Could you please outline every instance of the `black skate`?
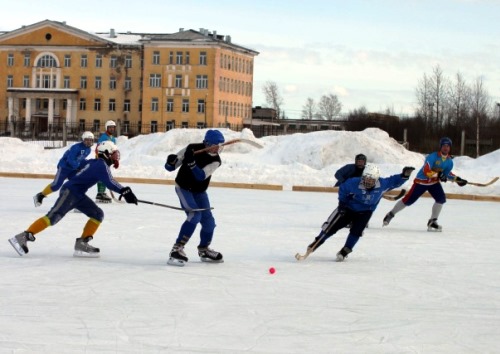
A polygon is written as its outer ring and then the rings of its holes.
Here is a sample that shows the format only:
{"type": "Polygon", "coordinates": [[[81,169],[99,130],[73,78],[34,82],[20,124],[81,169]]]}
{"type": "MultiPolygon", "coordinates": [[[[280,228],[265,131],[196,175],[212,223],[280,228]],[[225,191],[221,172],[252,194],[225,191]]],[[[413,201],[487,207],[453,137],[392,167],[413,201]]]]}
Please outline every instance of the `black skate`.
{"type": "Polygon", "coordinates": [[[45,197],[46,196],[41,193],[37,193],[33,198],[35,207],[38,207],[42,205],[43,200],[45,197]]]}
{"type": "Polygon", "coordinates": [[[216,263],[220,263],[224,262],[223,257],[223,255],[219,252],[213,250],[208,247],[198,247],[198,253],[201,260],[201,261],[206,262],[216,263]]]}
{"type": "Polygon", "coordinates": [[[95,202],[98,203],[111,203],[112,201],[112,199],[105,193],[99,193],[96,195],[96,199],[95,202]]]}
{"type": "Polygon", "coordinates": [[[29,232],[25,231],[9,239],[9,242],[19,255],[22,256],[28,253],[29,251],[28,247],[27,246],[27,241],[35,242],[35,238],[33,234],[29,232]]]}
{"type": "Polygon", "coordinates": [[[343,247],[336,255],[336,260],[337,262],[341,262],[345,260],[348,256],[348,254],[352,252],[352,249],[351,249],[347,247],[343,247]]]}
{"type": "Polygon", "coordinates": [[[184,266],[187,261],[188,263],[188,258],[185,253],[184,250],[184,246],[179,243],[175,243],[171,251],[169,256],[170,256],[169,260],[167,262],[168,265],[179,266],[184,266]]]}
{"type": "Polygon", "coordinates": [[[81,257],[96,258],[100,256],[100,249],[96,247],[91,246],[88,242],[92,240],[94,238],[91,236],[84,238],[81,237],[76,239],[74,248],[74,252],[73,256],[76,257],[81,257]]]}
{"type": "Polygon", "coordinates": [[[438,225],[437,220],[436,218],[429,220],[427,225],[428,229],[426,229],[430,232],[442,232],[442,226],[440,225],[438,225]]]}
{"type": "Polygon", "coordinates": [[[387,213],[383,220],[383,226],[385,226],[389,225],[389,224],[394,216],[395,216],[392,212],[388,212],[390,213],[387,213]]]}

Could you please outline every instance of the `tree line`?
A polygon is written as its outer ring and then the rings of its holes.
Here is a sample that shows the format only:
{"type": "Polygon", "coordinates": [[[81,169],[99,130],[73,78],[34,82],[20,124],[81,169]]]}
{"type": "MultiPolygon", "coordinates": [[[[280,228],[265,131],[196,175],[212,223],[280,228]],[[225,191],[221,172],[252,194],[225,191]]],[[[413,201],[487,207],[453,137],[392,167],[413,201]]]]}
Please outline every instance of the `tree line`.
{"type": "MultiPolygon", "coordinates": [[[[440,66],[436,65],[430,74],[425,73],[418,82],[415,91],[417,105],[412,117],[398,117],[395,113],[388,110],[376,113],[370,112],[363,106],[350,111],[340,119],[339,115],[343,106],[337,96],[332,94],[322,96],[317,103],[311,98],[307,98],[302,111],[301,119],[345,120],[346,129],[350,131],[360,131],[370,127],[377,127],[386,131],[393,138],[402,142],[405,138],[411,150],[424,153],[435,150],[440,137],[447,136],[454,141],[454,154],[460,153],[462,138],[465,137],[463,150],[465,155],[476,157],[495,150],[500,149],[500,103],[492,102],[481,76],[469,83],[459,71],[451,78],[446,76],[440,66]]],[[[275,108],[280,118],[284,118],[282,108],[283,100],[279,93],[278,86],[273,82],[267,82],[264,87],[267,87],[268,91],[264,90],[266,101],[270,108],[275,108]],[[272,95],[268,96],[269,91],[272,95]]]]}

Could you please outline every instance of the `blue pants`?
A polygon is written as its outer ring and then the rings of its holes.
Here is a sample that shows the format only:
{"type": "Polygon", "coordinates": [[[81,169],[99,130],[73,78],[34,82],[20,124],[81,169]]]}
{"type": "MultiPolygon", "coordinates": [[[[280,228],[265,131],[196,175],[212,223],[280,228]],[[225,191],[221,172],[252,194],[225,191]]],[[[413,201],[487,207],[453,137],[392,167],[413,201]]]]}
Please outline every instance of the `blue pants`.
{"type": "Polygon", "coordinates": [[[104,215],[103,211],[95,203],[95,202],[84,194],[76,194],[65,188],[62,188],[60,192],[59,196],[53,206],[47,214],[52,226],[60,221],[67,213],[74,209],[77,209],[87,216],[96,220],[102,222],[104,215]]]}
{"type": "Polygon", "coordinates": [[[177,195],[180,201],[181,206],[186,209],[208,208],[208,210],[193,212],[186,211],[186,219],[182,225],[176,241],[176,243],[186,244],[194,232],[198,223],[201,224],[199,247],[208,247],[212,240],[215,227],[215,220],[210,209],[210,203],[207,192],[194,193],[176,186],[175,189],[177,195]]]}
{"type": "Polygon", "coordinates": [[[436,203],[443,204],[446,202],[446,196],[442,187],[441,183],[437,183],[429,185],[425,185],[414,183],[409,191],[401,201],[407,206],[409,206],[416,202],[427,190],[434,199],[436,203]]]}
{"type": "Polygon", "coordinates": [[[63,168],[58,168],[58,169],[55,176],[53,181],[50,185],[52,192],[54,192],[60,189],[65,180],[68,179],[72,178],[77,172],[76,170],[71,170],[63,168]]]}

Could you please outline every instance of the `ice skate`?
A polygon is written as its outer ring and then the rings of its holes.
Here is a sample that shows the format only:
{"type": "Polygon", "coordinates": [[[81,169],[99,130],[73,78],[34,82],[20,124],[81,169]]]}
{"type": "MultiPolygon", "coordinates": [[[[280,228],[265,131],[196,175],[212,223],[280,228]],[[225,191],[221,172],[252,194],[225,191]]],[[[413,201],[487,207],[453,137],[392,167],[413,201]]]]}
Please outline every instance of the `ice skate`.
{"type": "Polygon", "coordinates": [[[343,247],[336,255],[336,261],[338,262],[342,262],[349,256],[347,255],[353,251],[351,249],[347,247],[343,247]]]}
{"type": "Polygon", "coordinates": [[[219,252],[213,250],[208,247],[198,247],[198,253],[201,260],[201,261],[205,262],[220,263],[224,262],[223,257],[223,255],[219,252]]]}
{"type": "Polygon", "coordinates": [[[167,262],[168,265],[179,266],[183,267],[187,261],[188,263],[188,259],[184,251],[184,247],[182,244],[176,243],[173,247],[171,251],[169,256],[170,256],[169,260],[167,262]]]}
{"type": "Polygon", "coordinates": [[[96,196],[96,200],[95,198],[96,203],[111,203],[112,201],[112,199],[105,193],[98,193],[96,196]]]}
{"type": "Polygon", "coordinates": [[[41,193],[37,193],[33,198],[35,207],[38,207],[42,205],[43,200],[45,197],[46,196],[41,193]]]}
{"type": "Polygon", "coordinates": [[[100,256],[100,252],[99,248],[94,247],[89,244],[89,242],[94,238],[91,236],[84,238],[81,237],[76,239],[74,248],[74,252],[73,256],[76,257],[83,257],[96,258],[100,256]]]}
{"type": "Polygon", "coordinates": [[[22,256],[28,253],[29,251],[28,247],[27,246],[27,241],[31,241],[31,242],[35,241],[35,238],[33,234],[29,232],[25,231],[9,239],[9,242],[19,255],[22,256]]]}
{"type": "Polygon", "coordinates": [[[432,219],[429,219],[427,226],[428,228],[427,230],[430,232],[442,232],[442,226],[440,225],[438,225],[437,220],[436,218],[432,219]]]}
{"type": "Polygon", "coordinates": [[[392,212],[388,212],[390,213],[387,213],[383,220],[383,226],[385,226],[389,225],[389,224],[394,216],[395,216],[392,212]]]}

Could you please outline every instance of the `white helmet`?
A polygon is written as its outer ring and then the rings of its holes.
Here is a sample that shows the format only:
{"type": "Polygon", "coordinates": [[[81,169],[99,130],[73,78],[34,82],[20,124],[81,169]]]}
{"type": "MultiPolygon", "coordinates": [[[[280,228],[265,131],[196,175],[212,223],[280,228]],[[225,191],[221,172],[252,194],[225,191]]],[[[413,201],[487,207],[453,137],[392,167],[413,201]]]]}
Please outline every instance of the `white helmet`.
{"type": "Polygon", "coordinates": [[[380,176],[380,172],[379,168],[375,165],[371,164],[367,164],[364,169],[362,175],[362,182],[365,187],[369,189],[374,187],[378,181],[378,180],[380,176]]]}
{"type": "Polygon", "coordinates": [[[116,145],[110,141],[104,141],[97,146],[97,149],[98,157],[104,159],[108,165],[109,166],[114,165],[115,168],[118,168],[119,164],[120,157],[120,153],[116,145]]]}
{"type": "Polygon", "coordinates": [[[105,127],[106,131],[108,128],[108,127],[113,126],[111,127],[116,127],[116,123],[112,120],[108,120],[107,122],[106,120],[105,127]]]}
{"type": "Polygon", "coordinates": [[[85,131],[82,135],[82,141],[84,142],[85,146],[90,147],[93,145],[94,141],[94,137],[93,133],[89,131],[85,131]]]}

